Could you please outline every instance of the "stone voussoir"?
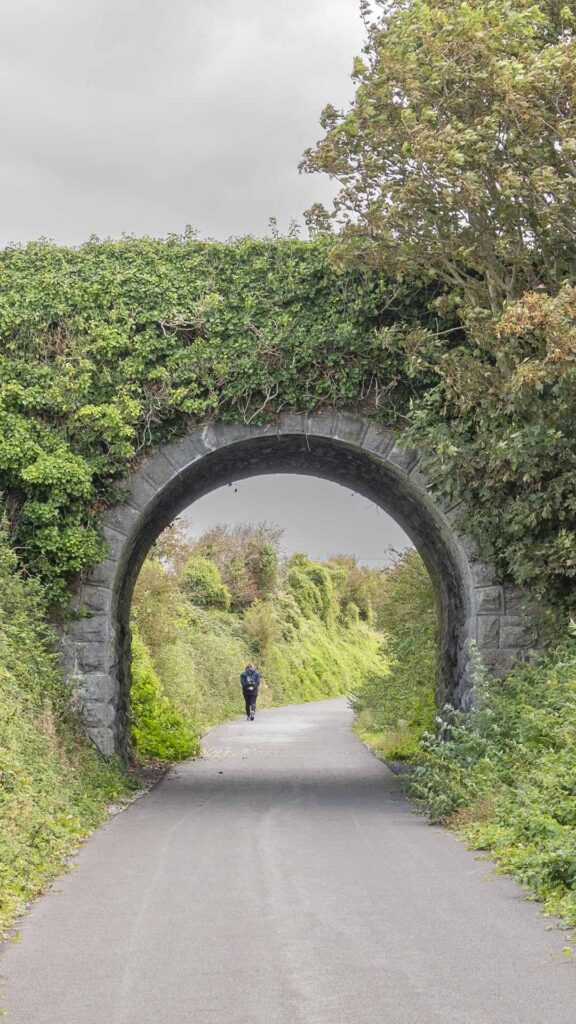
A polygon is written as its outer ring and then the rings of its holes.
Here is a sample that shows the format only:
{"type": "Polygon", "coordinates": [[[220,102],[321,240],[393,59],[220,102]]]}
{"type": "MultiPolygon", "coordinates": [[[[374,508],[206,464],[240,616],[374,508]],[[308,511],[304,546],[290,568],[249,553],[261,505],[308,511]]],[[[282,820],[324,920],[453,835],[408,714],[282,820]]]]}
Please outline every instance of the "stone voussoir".
{"type": "Polygon", "coordinates": [[[333,409],[325,409],[318,412],[309,414],[306,418],[306,434],[309,435],[329,438],[334,436],[337,415],[337,411],[333,409]]]}
{"type": "Polygon", "coordinates": [[[392,430],[379,427],[371,423],[363,439],[362,446],[365,451],[385,459],[395,444],[395,434],[392,430]]]}
{"type": "Polygon", "coordinates": [[[161,450],[166,459],[178,473],[188,469],[200,459],[208,454],[208,450],[205,445],[200,431],[196,430],[175,441],[163,446],[161,450]]]}
{"type": "Polygon", "coordinates": [[[334,429],[334,437],[344,442],[362,447],[363,440],[368,430],[368,423],[350,414],[341,412],[337,414],[334,429]]]}
{"type": "Polygon", "coordinates": [[[147,482],[156,489],[160,489],[168,485],[179,473],[165,455],[163,450],[159,449],[153,455],[146,458],[138,469],[138,473],[142,475],[147,482]]]}
{"type": "Polygon", "coordinates": [[[418,461],[418,454],[413,450],[401,448],[396,442],[386,456],[386,461],[401,471],[408,475],[415,467],[418,461]]]}

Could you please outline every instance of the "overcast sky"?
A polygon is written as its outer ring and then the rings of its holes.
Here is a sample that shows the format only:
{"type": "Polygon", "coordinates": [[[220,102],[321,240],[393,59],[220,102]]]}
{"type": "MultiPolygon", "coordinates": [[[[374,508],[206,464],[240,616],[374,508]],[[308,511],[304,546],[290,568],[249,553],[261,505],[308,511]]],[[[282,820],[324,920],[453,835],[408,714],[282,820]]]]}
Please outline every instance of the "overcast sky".
{"type": "Polygon", "coordinates": [[[197,537],[218,522],[234,525],[245,522],[266,520],[284,527],[282,546],[286,553],[304,551],[314,558],[324,560],[337,553],[355,554],[361,563],[373,567],[390,564],[393,558],[390,548],[400,552],[409,543],[408,538],[390,516],[367,499],[344,487],[321,479],[289,475],[263,476],[240,481],[212,492],[192,505],[181,518],[190,536],[197,537]]]}
{"type": "MultiPolygon", "coordinates": [[[[357,0],[4,0],[0,4],[0,204],[0,245],[45,236],[64,243],[78,244],[91,235],[119,237],[122,233],[162,235],[193,225],[202,236],[223,239],[240,234],[265,235],[270,217],[276,217],[282,231],[315,200],[329,201],[333,188],[324,176],[299,175],[297,167],[304,149],[320,138],[319,113],[327,102],[344,107],[353,96],[350,68],[364,41],[357,0]]],[[[405,536],[387,515],[365,500],[335,485],[306,478],[264,477],[213,493],[190,509],[191,531],[198,533],[219,521],[236,522],[265,519],[284,526],[286,550],[304,549],[319,559],[336,552],[355,553],[368,564],[383,564],[388,546],[403,547],[405,536]]]]}
{"type": "Polygon", "coordinates": [[[318,117],[326,101],[345,106],[353,92],[350,76],[353,58],[362,48],[363,33],[358,0],[3,0],[0,4],[0,119],[2,139],[0,163],[1,244],[46,236],[62,242],[79,243],[93,233],[103,237],[127,233],[162,235],[192,225],[203,235],[224,239],[240,233],[264,234],[272,215],[283,229],[316,199],[328,200],[332,187],[324,176],[299,175],[297,165],[304,149],[321,137],[318,117]]]}

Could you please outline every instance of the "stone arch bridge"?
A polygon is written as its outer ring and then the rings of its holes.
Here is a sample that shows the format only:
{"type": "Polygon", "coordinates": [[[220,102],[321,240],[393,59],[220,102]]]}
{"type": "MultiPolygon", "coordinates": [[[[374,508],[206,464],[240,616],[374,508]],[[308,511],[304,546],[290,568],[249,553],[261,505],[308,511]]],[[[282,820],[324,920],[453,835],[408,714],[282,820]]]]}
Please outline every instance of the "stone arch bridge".
{"type": "Polygon", "coordinates": [[[134,585],[145,556],[154,540],[186,506],[210,491],[231,481],[262,474],[289,472],[321,477],[351,487],[386,510],[404,529],[424,559],[435,588],[439,609],[438,707],[448,702],[466,710],[472,703],[474,643],[488,669],[502,674],[530,648],[531,614],[524,593],[498,582],[492,568],[475,560],[473,545],[458,532],[458,510],[440,504],[432,497],[418,466],[418,454],[400,449],[395,433],[358,416],[335,412],[312,414],[281,413],[276,423],[264,426],[214,422],[198,427],[181,440],[159,446],[126,480],[124,500],[110,509],[104,517],[104,533],[110,549],[106,560],[95,566],[74,592],[73,608],[83,614],[67,625],[62,645],[65,670],[77,690],[87,731],[103,755],[127,753],[130,673],[130,607],[134,585]]]}

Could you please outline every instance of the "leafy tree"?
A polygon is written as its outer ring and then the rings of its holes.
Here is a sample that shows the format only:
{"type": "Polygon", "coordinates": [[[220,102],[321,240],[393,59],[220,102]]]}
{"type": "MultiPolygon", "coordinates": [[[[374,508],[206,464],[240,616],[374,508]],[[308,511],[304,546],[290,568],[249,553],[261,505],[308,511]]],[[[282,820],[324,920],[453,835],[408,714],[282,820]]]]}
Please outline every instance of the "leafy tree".
{"type": "MultiPolygon", "coordinates": [[[[482,0],[476,4],[454,0],[402,0],[398,3],[376,0],[382,17],[370,24],[363,58],[356,59],[353,76],[358,86],[352,107],[343,113],[328,105],[322,115],[325,138],[304,157],[305,169],[326,171],[341,184],[332,216],[359,250],[363,259],[405,274],[441,279],[446,288],[445,300],[498,314],[507,303],[538,284],[554,289],[564,276],[575,269],[576,207],[576,140],[574,114],[576,76],[575,5],[527,0],[482,0]]],[[[326,211],[311,212],[322,230],[326,227],[326,211]]]]}
{"type": "Polygon", "coordinates": [[[404,0],[393,4],[377,0],[381,17],[371,22],[365,5],[368,33],[364,56],[355,63],[356,96],[346,113],[328,107],[322,116],[326,137],[304,159],[306,169],[326,171],[341,184],[332,213],[312,210],[311,221],[322,232],[331,224],[342,228],[337,251],[340,264],[383,267],[401,280],[435,280],[440,288],[431,305],[456,317],[450,328],[383,329],[382,346],[405,360],[406,373],[421,381],[432,374],[432,387],[415,392],[404,440],[424,453],[423,466],[440,494],[463,508],[462,526],[478,540],[481,558],[495,561],[503,572],[545,594],[571,603],[576,571],[576,445],[572,411],[575,403],[576,309],[573,286],[565,282],[576,272],[576,5],[526,0],[484,0],[475,4],[449,0],[404,0]]]}
{"type": "Polygon", "coordinates": [[[258,524],[240,524],[232,528],[220,524],[206,532],[195,544],[193,550],[198,554],[211,560],[219,569],[223,579],[230,592],[232,605],[235,610],[246,608],[257,600],[264,600],[273,594],[278,584],[278,544],[283,531],[279,528],[263,522],[258,524]]]}
{"type": "Polygon", "coordinates": [[[230,592],[223,582],[218,567],[206,557],[194,556],[188,563],[184,572],[183,586],[187,594],[192,601],[202,607],[226,610],[230,607],[230,592]]]}

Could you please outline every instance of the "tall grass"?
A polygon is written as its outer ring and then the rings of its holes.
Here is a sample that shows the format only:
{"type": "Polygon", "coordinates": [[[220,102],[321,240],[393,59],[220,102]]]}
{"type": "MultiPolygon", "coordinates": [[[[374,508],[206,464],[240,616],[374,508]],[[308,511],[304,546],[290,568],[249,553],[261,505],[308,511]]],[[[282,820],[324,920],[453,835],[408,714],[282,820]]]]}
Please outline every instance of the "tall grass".
{"type": "Polygon", "coordinates": [[[0,938],[31,898],[43,890],[51,879],[62,870],[64,862],[84,836],[107,816],[107,806],[126,797],[134,786],[119,764],[104,761],[87,741],[80,727],[68,690],[55,663],[50,636],[46,629],[42,592],[35,583],[19,574],[15,556],[0,528],[0,938]]]}

